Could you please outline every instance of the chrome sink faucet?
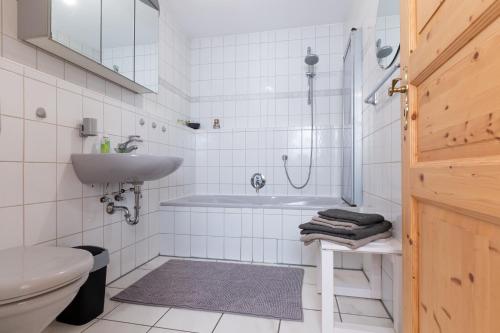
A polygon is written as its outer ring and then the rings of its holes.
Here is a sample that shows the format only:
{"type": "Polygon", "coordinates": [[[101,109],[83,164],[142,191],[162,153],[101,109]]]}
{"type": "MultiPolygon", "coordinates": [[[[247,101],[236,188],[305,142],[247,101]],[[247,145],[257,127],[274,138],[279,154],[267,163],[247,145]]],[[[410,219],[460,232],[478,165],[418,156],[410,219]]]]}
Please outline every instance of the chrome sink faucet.
{"type": "Polygon", "coordinates": [[[117,148],[114,150],[118,153],[129,153],[138,149],[138,145],[130,145],[133,143],[140,143],[144,141],[137,135],[132,135],[127,138],[130,138],[126,142],[118,144],[117,148]]]}

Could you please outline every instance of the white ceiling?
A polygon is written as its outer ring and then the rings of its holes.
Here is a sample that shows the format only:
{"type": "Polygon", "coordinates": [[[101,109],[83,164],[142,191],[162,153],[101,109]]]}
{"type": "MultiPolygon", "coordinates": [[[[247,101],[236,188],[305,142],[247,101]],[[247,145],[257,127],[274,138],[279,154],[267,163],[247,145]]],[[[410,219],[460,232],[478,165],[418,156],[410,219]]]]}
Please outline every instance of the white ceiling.
{"type": "Polygon", "coordinates": [[[164,9],[163,5],[165,5],[185,33],[192,37],[211,36],[229,34],[254,32],[302,26],[323,24],[339,22],[343,22],[352,7],[357,0],[163,0],[160,4],[160,10],[164,9]]]}

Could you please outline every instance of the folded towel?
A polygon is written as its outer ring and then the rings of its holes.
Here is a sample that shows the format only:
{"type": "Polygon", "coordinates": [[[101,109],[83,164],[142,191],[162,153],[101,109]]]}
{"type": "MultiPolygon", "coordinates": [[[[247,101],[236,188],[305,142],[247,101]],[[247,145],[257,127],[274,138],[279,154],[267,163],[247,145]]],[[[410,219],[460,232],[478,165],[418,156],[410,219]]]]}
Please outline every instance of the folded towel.
{"type": "Polygon", "coordinates": [[[364,226],[360,226],[356,224],[349,222],[332,220],[323,218],[319,216],[314,216],[310,222],[314,224],[329,226],[336,228],[340,228],[352,230],[355,229],[364,228],[364,226]]]}
{"type": "Polygon", "coordinates": [[[360,226],[378,223],[385,221],[384,217],[378,214],[367,214],[354,212],[338,209],[328,209],[328,210],[317,212],[322,218],[327,219],[345,222],[350,222],[360,226]]]}
{"type": "Polygon", "coordinates": [[[312,220],[308,222],[315,225],[321,226],[338,229],[349,230],[353,230],[363,228],[358,226],[355,228],[348,226],[342,225],[342,222],[336,225],[334,225],[318,221],[317,221],[313,219],[312,220]]]}
{"type": "Polygon", "coordinates": [[[320,234],[331,235],[337,237],[353,240],[358,240],[389,231],[392,227],[392,223],[386,221],[381,222],[367,227],[358,229],[350,230],[328,227],[323,226],[310,223],[301,224],[298,228],[302,229],[301,234],[320,234]]]}
{"type": "Polygon", "coordinates": [[[301,239],[306,245],[310,245],[312,243],[317,240],[322,240],[329,241],[348,247],[352,249],[356,249],[377,240],[381,239],[390,238],[393,234],[389,231],[383,233],[377,234],[370,237],[358,240],[351,240],[343,238],[328,235],[320,234],[312,234],[302,235],[301,239]]]}

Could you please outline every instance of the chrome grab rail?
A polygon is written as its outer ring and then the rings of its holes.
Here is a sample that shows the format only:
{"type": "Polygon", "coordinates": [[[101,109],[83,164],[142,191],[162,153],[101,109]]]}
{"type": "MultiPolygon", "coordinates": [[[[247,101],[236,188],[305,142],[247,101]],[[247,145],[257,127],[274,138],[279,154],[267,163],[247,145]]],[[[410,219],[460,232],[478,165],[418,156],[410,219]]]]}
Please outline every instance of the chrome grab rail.
{"type": "Polygon", "coordinates": [[[382,78],[370,94],[365,98],[364,102],[368,104],[374,105],[378,105],[377,104],[376,94],[388,79],[400,68],[400,64],[397,64],[390,69],[389,69],[387,74],[382,78]]]}

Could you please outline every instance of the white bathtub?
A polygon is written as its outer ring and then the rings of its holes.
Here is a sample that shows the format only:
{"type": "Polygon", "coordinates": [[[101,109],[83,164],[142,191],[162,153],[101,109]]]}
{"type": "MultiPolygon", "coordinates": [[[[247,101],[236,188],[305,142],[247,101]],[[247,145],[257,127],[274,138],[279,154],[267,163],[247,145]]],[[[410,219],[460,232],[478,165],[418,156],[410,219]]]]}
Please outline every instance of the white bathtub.
{"type": "Polygon", "coordinates": [[[167,201],[160,204],[164,206],[197,207],[242,208],[284,209],[310,210],[333,208],[350,208],[341,198],[321,197],[293,196],[253,196],[231,195],[195,195],[167,201]]]}
{"type": "MultiPolygon", "coordinates": [[[[163,202],[160,209],[160,254],[167,256],[190,257],[243,261],[303,265],[315,265],[317,246],[304,246],[300,239],[299,225],[309,221],[320,209],[335,208],[358,210],[347,206],[340,198],[292,196],[249,196],[227,195],[196,195],[163,202]]],[[[362,259],[345,259],[349,264],[344,267],[344,259],[342,255],[337,261],[339,267],[360,269],[362,259]]]]}

